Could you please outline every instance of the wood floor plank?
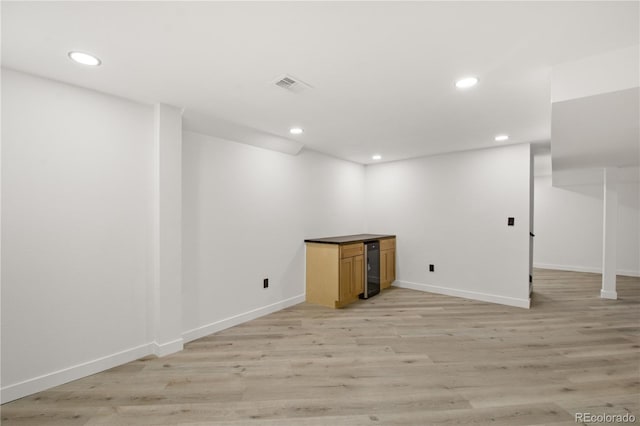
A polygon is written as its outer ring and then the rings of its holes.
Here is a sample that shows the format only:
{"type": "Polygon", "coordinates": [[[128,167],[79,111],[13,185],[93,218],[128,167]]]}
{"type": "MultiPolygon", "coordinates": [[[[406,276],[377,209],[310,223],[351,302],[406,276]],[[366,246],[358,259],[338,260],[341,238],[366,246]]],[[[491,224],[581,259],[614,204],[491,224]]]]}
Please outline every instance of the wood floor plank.
{"type": "Polygon", "coordinates": [[[304,303],[188,343],[182,352],[163,358],[149,357],[0,406],[2,425],[324,425],[570,425],[578,411],[599,414],[633,414],[640,419],[640,278],[618,277],[618,301],[599,298],[600,274],[539,270],[535,270],[532,309],[528,310],[398,288],[392,288],[367,301],[359,301],[340,311],[304,303]]]}

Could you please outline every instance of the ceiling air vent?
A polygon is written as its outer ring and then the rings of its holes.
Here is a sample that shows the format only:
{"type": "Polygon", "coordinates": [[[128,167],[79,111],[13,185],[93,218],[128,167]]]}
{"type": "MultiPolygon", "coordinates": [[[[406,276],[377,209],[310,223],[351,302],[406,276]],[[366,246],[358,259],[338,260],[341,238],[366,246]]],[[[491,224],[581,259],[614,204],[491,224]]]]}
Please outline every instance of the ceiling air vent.
{"type": "Polygon", "coordinates": [[[294,93],[298,93],[310,88],[310,85],[297,78],[290,75],[285,75],[275,80],[274,84],[279,87],[294,93]]]}

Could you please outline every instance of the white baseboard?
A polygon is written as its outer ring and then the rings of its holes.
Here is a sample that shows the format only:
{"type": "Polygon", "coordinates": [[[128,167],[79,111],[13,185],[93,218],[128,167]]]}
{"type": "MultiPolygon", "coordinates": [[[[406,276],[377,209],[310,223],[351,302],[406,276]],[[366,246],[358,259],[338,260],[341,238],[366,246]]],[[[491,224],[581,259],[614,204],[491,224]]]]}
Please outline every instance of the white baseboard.
{"type": "Polygon", "coordinates": [[[601,273],[601,269],[599,268],[581,266],[569,265],[546,264],[542,263],[534,263],[533,267],[535,268],[566,271],[579,272],[597,273],[601,273]]]}
{"type": "Polygon", "coordinates": [[[43,375],[1,388],[0,400],[2,404],[75,380],[130,362],[151,354],[153,344],[149,343],[90,361],[43,375]]]}
{"type": "Polygon", "coordinates": [[[620,270],[620,268],[617,272],[617,275],[635,277],[640,277],[640,271],[626,270],[620,270]]]}
{"type": "MultiPolygon", "coordinates": [[[[601,274],[602,272],[601,268],[597,267],[580,266],[572,265],[562,265],[554,264],[538,263],[534,263],[534,268],[535,268],[566,271],[596,273],[601,274]]],[[[621,269],[617,269],[617,275],[637,277],[640,277],[640,271],[629,270],[621,269]]]]}
{"type": "Polygon", "coordinates": [[[482,293],[446,287],[436,286],[427,284],[402,281],[395,281],[393,285],[397,287],[412,289],[420,291],[441,294],[450,296],[459,297],[475,300],[511,306],[530,309],[530,298],[522,299],[482,293]]]}
{"type": "Polygon", "coordinates": [[[159,357],[166,356],[183,350],[183,346],[184,340],[183,338],[179,338],[172,341],[166,343],[160,344],[157,342],[153,342],[151,346],[154,354],[159,357]]]}
{"type": "Polygon", "coordinates": [[[5,403],[75,380],[142,358],[149,355],[165,356],[182,350],[184,343],[265,315],[305,301],[305,294],[294,297],[259,308],[212,323],[183,333],[183,337],[172,341],[160,344],[156,342],[152,342],[57,371],[26,380],[22,382],[0,388],[0,403],[5,403]]]}
{"type": "Polygon", "coordinates": [[[237,315],[230,317],[183,332],[182,336],[185,343],[231,327],[260,317],[286,308],[304,302],[306,296],[303,294],[287,299],[237,315]]]}

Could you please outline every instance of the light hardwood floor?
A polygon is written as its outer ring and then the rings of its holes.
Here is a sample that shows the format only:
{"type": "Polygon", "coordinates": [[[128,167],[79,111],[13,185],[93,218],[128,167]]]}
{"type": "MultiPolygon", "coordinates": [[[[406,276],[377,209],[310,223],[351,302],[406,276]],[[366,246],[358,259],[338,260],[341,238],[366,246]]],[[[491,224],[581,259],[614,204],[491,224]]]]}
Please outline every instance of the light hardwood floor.
{"type": "Polygon", "coordinates": [[[402,289],[393,288],[368,301],[359,301],[341,310],[301,304],[187,344],[184,351],[161,359],[149,357],[1,406],[2,425],[215,425],[438,425],[481,424],[504,425],[575,425],[575,412],[640,415],[640,278],[618,277],[619,301],[599,299],[600,276],[596,274],[535,270],[533,309],[527,310],[402,289]]]}

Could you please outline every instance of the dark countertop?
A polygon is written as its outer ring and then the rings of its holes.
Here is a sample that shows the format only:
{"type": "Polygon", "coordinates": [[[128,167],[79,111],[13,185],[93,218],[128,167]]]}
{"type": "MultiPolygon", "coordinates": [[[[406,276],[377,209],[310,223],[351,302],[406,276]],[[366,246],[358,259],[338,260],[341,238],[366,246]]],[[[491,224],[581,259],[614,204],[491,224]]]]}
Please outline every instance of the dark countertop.
{"type": "Polygon", "coordinates": [[[311,239],[305,239],[305,242],[332,244],[340,244],[338,245],[353,243],[364,242],[372,240],[377,240],[389,238],[395,238],[395,235],[368,234],[357,234],[355,235],[341,236],[321,238],[311,239]]]}

